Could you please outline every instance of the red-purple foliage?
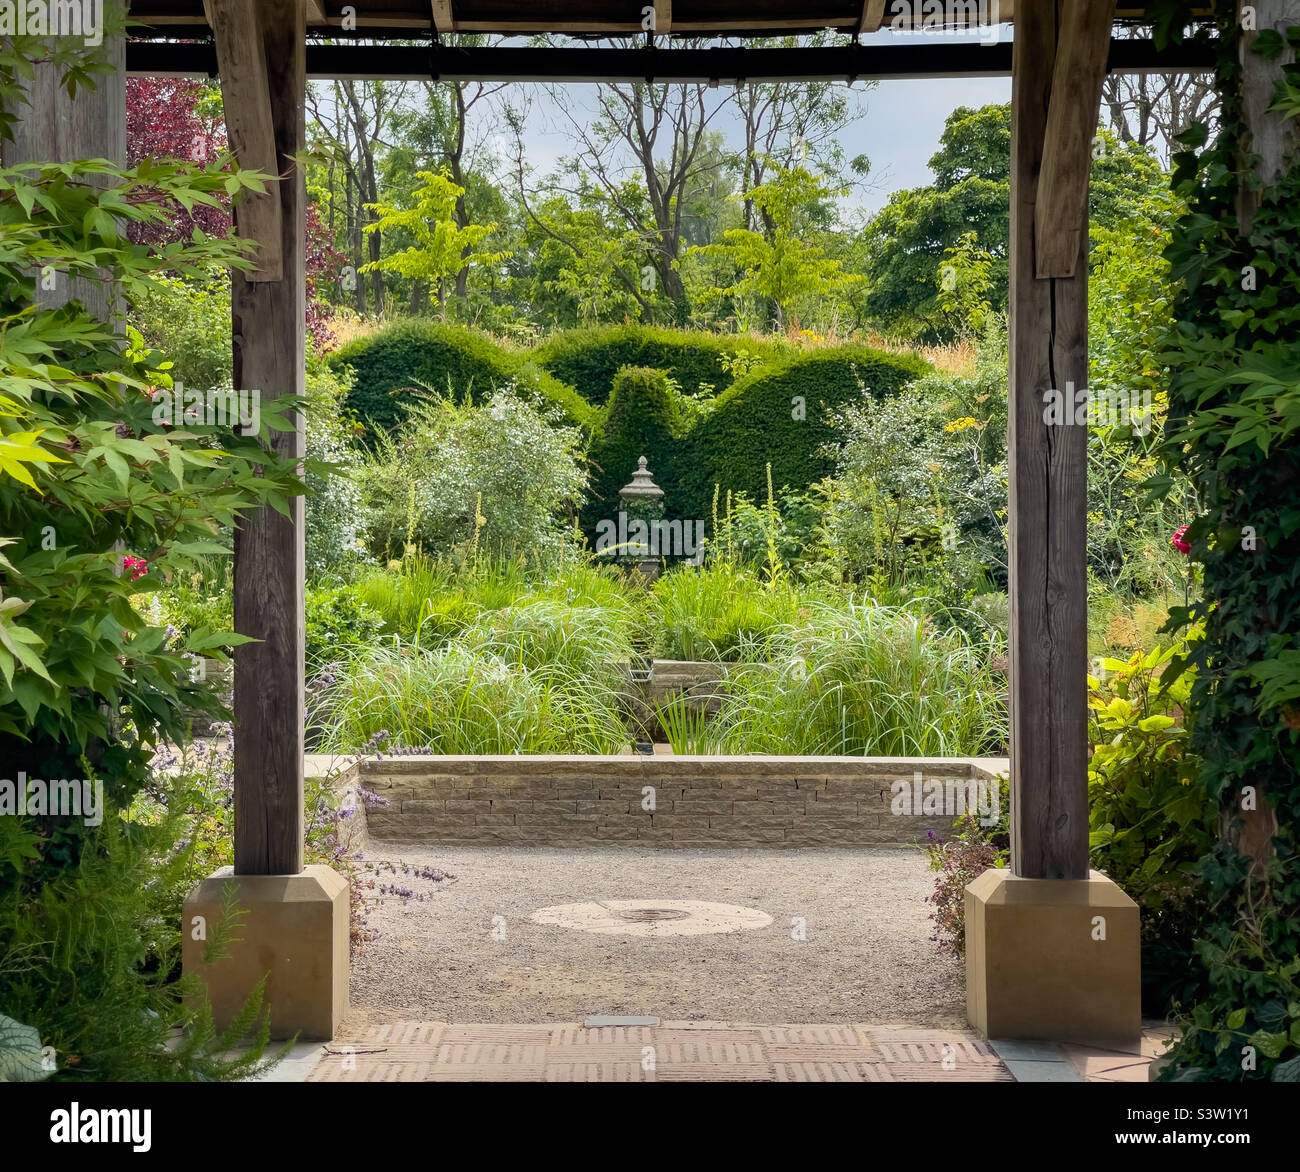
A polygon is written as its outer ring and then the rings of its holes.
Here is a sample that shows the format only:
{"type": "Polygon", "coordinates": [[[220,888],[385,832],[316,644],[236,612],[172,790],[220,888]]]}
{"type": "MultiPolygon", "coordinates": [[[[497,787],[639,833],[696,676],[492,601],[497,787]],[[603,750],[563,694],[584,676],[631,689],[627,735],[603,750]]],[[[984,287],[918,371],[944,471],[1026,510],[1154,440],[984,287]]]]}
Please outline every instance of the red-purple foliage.
{"type": "Polygon", "coordinates": [[[935,925],[935,935],[930,938],[938,944],[940,952],[961,956],[965,949],[965,887],[989,868],[1002,865],[1002,855],[989,840],[975,815],[968,815],[959,821],[960,829],[956,836],[945,842],[940,840],[932,831],[928,831],[925,847],[929,869],[938,872],[933,893],[926,900],[936,907],[929,917],[935,925]]]}
{"type": "MultiPolygon", "coordinates": [[[[227,147],[225,126],[221,120],[203,118],[197,108],[205,87],[193,80],[131,77],[127,79],[127,132],[128,164],[134,165],[146,159],[175,158],[205,165],[215,160],[227,147]]],[[[130,224],[130,238],[137,243],[158,244],[189,238],[195,226],[212,237],[223,238],[229,234],[230,218],[228,210],[199,206],[191,213],[174,204],[171,223],[130,224]]]]}
{"type": "MultiPolygon", "coordinates": [[[[224,122],[220,117],[206,117],[199,109],[205,90],[201,83],[185,79],[132,77],[127,80],[127,128],[128,162],[132,165],[149,158],[178,158],[205,165],[217,159],[229,147],[224,122]]],[[[345,259],[335,248],[314,204],[308,204],[306,222],[306,326],[318,350],[328,349],[331,337],[325,323],[328,307],[317,294],[319,282],[333,279],[345,259]]],[[[196,207],[192,213],[175,204],[170,223],[132,224],[129,229],[130,239],[139,244],[162,244],[189,239],[195,227],[212,237],[225,238],[232,229],[229,208],[196,207]]]]}

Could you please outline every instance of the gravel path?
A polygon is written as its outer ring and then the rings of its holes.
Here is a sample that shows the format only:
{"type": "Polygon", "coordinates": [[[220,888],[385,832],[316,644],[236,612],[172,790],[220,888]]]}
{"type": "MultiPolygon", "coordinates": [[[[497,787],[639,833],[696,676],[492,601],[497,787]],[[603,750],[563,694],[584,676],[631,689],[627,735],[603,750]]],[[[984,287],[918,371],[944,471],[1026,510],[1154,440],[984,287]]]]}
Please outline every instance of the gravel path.
{"type": "Polygon", "coordinates": [[[669,1021],[902,1023],[933,1027],[964,1026],[964,977],[960,964],[935,953],[925,899],[934,881],[919,851],[886,848],[706,851],[657,851],[632,848],[494,848],[391,845],[371,842],[366,858],[437,867],[458,876],[450,885],[398,878],[398,882],[431,894],[424,903],[383,897],[369,922],[383,933],[353,965],[350,1028],[396,1018],[460,1023],[582,1021],[588,1014],[653,1015],[669,1021]],[[720,935],[643,937],[597,934],[532,922],[529,915],[545,906],[617,899],[714,901],[761,909],[773,918],[766,927],[720,935]],[[806,940],[794,940],[796,916],[805,923],[806,940]]]}

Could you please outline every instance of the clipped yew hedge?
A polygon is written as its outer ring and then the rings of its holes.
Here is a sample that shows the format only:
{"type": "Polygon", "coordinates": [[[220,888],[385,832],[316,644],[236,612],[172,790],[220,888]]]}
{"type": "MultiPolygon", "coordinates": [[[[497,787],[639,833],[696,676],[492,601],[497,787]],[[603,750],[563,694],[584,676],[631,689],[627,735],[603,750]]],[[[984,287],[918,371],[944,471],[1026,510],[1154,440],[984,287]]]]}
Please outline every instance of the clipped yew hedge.
{"type": "Polygon", "coordinates": [[[744,492],[757,502],[766,496],[765,466],[771,462],[774,486],[802,489],[833,473],[834,461],[825,449],[837,439],[829,413],[866,393],[889,395],[930,369],[921,359],[850,345],[796,352],[787,343],[633,326],[565,331],[527,355],[505,349],[478,331],[409,319],[347,344],[329,357],[332,366],[352,369],[355,378],[346,405],[372,429],[391,429],[405,417],[404,401],[419,393],[419,384],[478,401],[508,383],[539,393],[590,436],[591,491],[581,519],[590,535],[597,521],[618,514],[618,490],[629,481],[641,454],[664,492],[667,517],[710,520],[715,483],[723,495],[744,492]],[[733,382],[721,359],[739,352],[753,355],[764,364],[733,382]],[[702,401],[691,397],[706,383],[721,392],[702,401]]]}
{"type": "Polygon", "coordinates": [[[887,353],[856,344],[811,351],[752,372],[720,395],[687,436],[687,448],[677,456],[682,471],[679,485],[681,514],[709,520],[715,484],[720,485],[722,494],[744,492],[757,502],[766,498],[766,465],[771,462],[774,487],[806,488],[834,472],[834,459],[824,450],[838,438],[830,417],[833,411],[860,398],[864,392],[877,396],[892,394],[931,369],[917,357],[887,353]]]}
{"type": "Polygon", "coordinates": [[[642,367],[623,367],[614,376],[613,389],[589,451],[590,491],[581,519],[585,532],[592,533],[601,519],[616,519],[620,506],[619,491],[631,480],[640,456],[645,455],[654,480],[665,492],[665,516],[680,516],[680,461],[694,417],[693,406],[670,382],[664,371],[642,367]]]}
{"type": "Polygon", "coordinates": [[[395,323],[374,334],[356,339],[331,354],[328,360],[335,369],[351,368],[355,379],[345,403],[370,429],[389,430],[406,418],[404,402],[419,393],[422,382],[435,392],[461,398],[468,393],[476,402],[512,381],[520,390],[537,392],[562,411],[568,422],[590,431],[598,422],[599,414],[570,386],[566,386],[525,356],[508,351],[477,331],[415,319],[395,323]]]}
{"type": "Polygon", "coordinates": [[[676,381],[685,395],[695,395],[711,386],[718,394],[732,385],[734,375],[722,363],[730,354],[743,353],[771,363],[792,353],[788,343],[740,336],[722,336],[632,324],[569,330],[556,335],[533,350],[531,356],[536,363],[560,381],[574,387],[587,402],[603,406],[610,398],[616,373],[623,367],[653,368],[664,372],[676,381]]]}

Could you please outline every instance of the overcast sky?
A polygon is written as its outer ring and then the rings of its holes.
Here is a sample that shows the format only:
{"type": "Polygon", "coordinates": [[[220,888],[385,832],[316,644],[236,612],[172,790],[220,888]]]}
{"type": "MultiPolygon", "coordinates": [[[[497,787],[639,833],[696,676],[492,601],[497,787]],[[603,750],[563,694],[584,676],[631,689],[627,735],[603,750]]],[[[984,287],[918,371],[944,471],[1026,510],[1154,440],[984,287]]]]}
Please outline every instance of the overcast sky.
{"type": "MultiPolygon", "coordinates": [[[[870,89],[860,84],[853,89],[865,113],[843,131],[842,148],[847,159],[864,153],[872,162],[868,183],[845,202],[872,212],[879,209],[893,191],[925,185],[933,179],[927,163],[935,151],[947,116],[958,107],[1007,102],[1010,98],[1010,78],[883,80],[870,89]]],[[[574,153],[572,142],[566,135],[568,120],[541,86],[527,86],[532,105],[528,124],[527,158],[536,184],[549,172],[561,155],[574,153]]],[[[577,116],[594,108],[596,87],[588,84],[563,86],[563,105],[577,116]]],[[[897,45],[934,43],[935,35],[951,41],[952,34],[906,35],[885,31],[862,41],[897,45]]],[[[735,115],[710,123],[734,144],[740,126],[735,115]]],[[[518,104],[524,88],[511,86],[500,95],[506,100],[518,104]]],[[[1001,26],[1001,39],[1010,40],[1010,28],[1001,26]]]]}
{"type": "MultiPolygon", "coordinates": [[[[1005,78],[884,81],[871,90],[854,87],[865,114],[845,129],[841,143],[847,159],[864,153],[871,161],[869,184],[849,201],[872,211],[879,209],[892,191],[925,185],[933,179],[927,163],[937,148],[946,118],[955,108],[1010,101],[1010,80],[1005,78]]],[[[573,153],[573,144],[566,135],[567,120],[539,87],[530,87],[533,103],[528,125],[527,155],[535,183],[548,173],[561,155],[573,153]]],[[[575,112],[594,108],[596,87],[592,85],[566,85],[562,91],[567,107],[575,112]]],[[[734,142],[738,124],[733,116],[710,123],[734,142]]],[[[506,95],[518,100],[518,92],[506,95]]]]}

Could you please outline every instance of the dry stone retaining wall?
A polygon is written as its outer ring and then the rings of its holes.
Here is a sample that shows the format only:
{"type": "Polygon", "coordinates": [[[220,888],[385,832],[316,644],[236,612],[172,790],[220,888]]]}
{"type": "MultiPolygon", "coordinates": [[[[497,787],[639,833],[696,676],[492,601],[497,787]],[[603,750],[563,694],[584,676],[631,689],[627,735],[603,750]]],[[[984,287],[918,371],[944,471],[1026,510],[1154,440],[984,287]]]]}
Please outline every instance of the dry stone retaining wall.
{"type": "Polygon", "coordinates": [[[898,845],[923,842],[927,830],[948,833],[954,818],[952,813],[893,813],[893,783],[898,780],[946,781],[951,788],[974,780],[995,788],[997,773],[1006,771],[1005,759],[893,759],[825,757],[622,756],[399,757],[355,765],[354,781],[388,803],[367,808],[367,834],[384,842],[568,846],[627,843],[669,847],[778,847],[898,845]],[[653,794],[653,809],[646,809],[647,786],[653,794]]]}

